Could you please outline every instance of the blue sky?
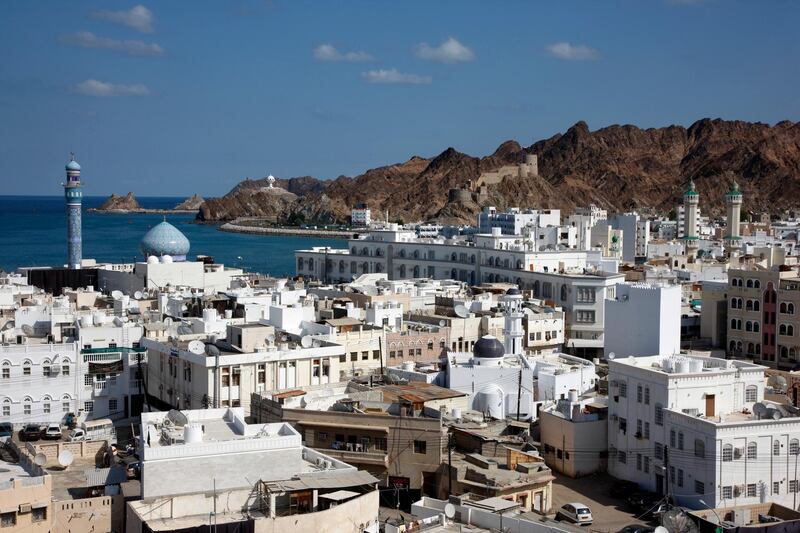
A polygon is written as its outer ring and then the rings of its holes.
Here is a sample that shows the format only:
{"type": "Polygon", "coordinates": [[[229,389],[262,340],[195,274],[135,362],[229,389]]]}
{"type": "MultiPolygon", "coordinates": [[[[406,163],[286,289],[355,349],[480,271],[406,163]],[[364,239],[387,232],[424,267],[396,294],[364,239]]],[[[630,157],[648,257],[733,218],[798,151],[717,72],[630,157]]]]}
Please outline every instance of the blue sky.
{"type": "Polygon", "coordinates": [[[706,116],[766,122],[800,119],[800,3],[788,1],[670,0],[599,2],[344,1],[330,2],[239,0],[227,2],[5,1],[0,24],[0,154],[5,167],[0,194],[58,194],[68,152],[75,151],[84,170],[85,195],[133,192],[138,195],[222,194],[244,177],[313,175],[322,178],[357,174],[375,166],[404,161],[413,155],[432,156],[450,146],[473,155],[487,155],[507,138],[527,145],[585,120],[592,130],[614,123],[630,123],[645,127],[685,124],[706,116]]]}

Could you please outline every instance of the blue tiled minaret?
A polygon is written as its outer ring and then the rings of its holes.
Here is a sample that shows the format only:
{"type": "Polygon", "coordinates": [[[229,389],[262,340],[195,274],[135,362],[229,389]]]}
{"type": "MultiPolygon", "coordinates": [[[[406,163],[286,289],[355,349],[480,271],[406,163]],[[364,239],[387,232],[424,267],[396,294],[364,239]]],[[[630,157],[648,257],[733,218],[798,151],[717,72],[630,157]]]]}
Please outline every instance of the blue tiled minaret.
{"type": "Polygon", "coordinates": [[[80,178],[80,172],[81,168],[75,159],[74,153],[71,153],[69,161],[66,166],[67,181],[63,184],[65,196],[67,216],[67,233],[68,243],[67,264],[70,269],[79,269],[81,266],[82,254],[82,240],[81,219],[82,197],[82,186],[80,178]]]}

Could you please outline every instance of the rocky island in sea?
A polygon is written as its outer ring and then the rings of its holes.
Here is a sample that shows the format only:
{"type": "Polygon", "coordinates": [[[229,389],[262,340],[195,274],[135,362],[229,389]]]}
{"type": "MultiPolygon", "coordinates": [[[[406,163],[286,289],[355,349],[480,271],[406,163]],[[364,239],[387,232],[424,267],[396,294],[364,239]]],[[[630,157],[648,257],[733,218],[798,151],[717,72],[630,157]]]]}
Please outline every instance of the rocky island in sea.
{"type": "Polygon", "coordinates": [[[204,199],[196,193],[181,202],[171,209],[152,209],[142,207],[132,192],[129,192],[123,196],[112,193],[109,197],[100,207],[88,209],[90,212],[103,213],[144,214],[195,213],[203,203],[204,199]]]}

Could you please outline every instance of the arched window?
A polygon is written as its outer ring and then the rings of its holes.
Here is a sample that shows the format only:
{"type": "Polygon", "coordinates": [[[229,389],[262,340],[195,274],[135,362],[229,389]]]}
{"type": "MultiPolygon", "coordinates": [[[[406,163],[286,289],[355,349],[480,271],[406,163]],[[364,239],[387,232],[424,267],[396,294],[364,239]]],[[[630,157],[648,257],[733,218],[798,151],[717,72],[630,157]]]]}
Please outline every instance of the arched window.
{"type": "Polygon", "coordinates": [[[733,340],[731,340],[729,344],[729,351],[733,352],[736,348],[736,342],[733,340]]]}
{"type": "Polygon", "coordinates": [[[737,323],[736,319],[732,318],[730,322],[730,325],[731,329],[737,329],[736,327],[736,323],[737,323]]]}
{"type": "Polygon", "coordinates": [[[477,255],[473,254],[471,256],[471,263],[474,264],[476,263],[476,256],[477,255]]]}
{"type": "Polygon", "coordinates": [[[730,301],[730,306],[732,309],[736,309],[736,298],[734,297],[732,297],[730,301]]]}
{"type": "Polygon", "coordinates": [[[793,303],[788,303],[787,306],[787,313],[793,315],[795,311],[795,307],[793,303]]]}
{"type": "Polygon", "coordinates": [[[362,263],[362,272],[364,273],[368,273],[369,271],[369,263],[365,261],[365,262],[362,263]]]}
{"type": "Polygon", "coordinates": [[[722,462],[731,462],[733,459],[733,446],[730,444],[724,444],[722,450],[722,462]]]}
{"type": "Polygon", "coordinates": [[[780,441],[778,440],[774,440],[773,445],[773,455],[775,456],[779,456],[780,454],[780,441]]]}
{"type": "Polygon", "coordinates": [[[760,289],[760,280],[756,279],[753,282],[753,287],[758,289],[759,287],[760,289]]]}
{"type": "Polygon", "coordinates": [[[786,335],[787,333],[787,329],[785,324],[780,324],[779,327],[779,334],[782,335],[786,335]]]}
{"type": "Polygon", "coordinates": [[[32,373],[31,372],[32,363],[30,360],[26,359],[27,360],[24,360],[22,365],[23,369],[23,375],[28,376],[32,373]]]}
{"type": "Polygon", "coordinates": [[[357,255],[357,249],[355,246],[351,248],[351,254],[353,255],[357,255]]]}
{"type": "Polygon", "coordinates": [[[754,343],[750,342],[749,344],[748,342],[748,352],[747,350],[748,355],[753,355],[755,350],[755,346],[754,343]]]}
{"type": "Polygon", "coordinates": [[[784,358],[788,358],[789,354],[788,349],[786,346],[781,346],[780,349],[780,357],[784,358]]]}
{"type": "Polygon", "coordinates": [[[705,444],[703,440],[699,439],[695,439],[694,444],[694,455],[699,458],[705,458],[705,444]]]}
{"type": "Polygon", "coordinates": [[[786,326],[786,335],[789,336],[793,336],[794,334],[794,328],[792,324],[786,326]]]}
{"type": "Polygon", "coordinates": [[[416,250],[416,248],[413,252],[413,257],[414,259],[418,259],[419,257],[419,250],[416,250]]]}
{"type": "Polygon", "coordinates": [[[748,311],[752,311],[753,309],[753,301],[749,299],[746,301],[745,310],[748,311]]]}
{"type": "Polygon", "coordinates": [[[49,395],[45,395],[42,399],[42,409],[44,414],[49,415],[51,412],[51,403],[52,399],[49,395]]]}
{"type": "Polygon", "coordinates": [[[753,300],[753,311],[759,311],[760,309],[760,304],[759,300],[753,300]]]}
{"type": "Polygon", "coordinates": [[[745,390],[745,402],[749,403],[753,403],[757,401],[758,387],[755,385],[748,385],[745,390]]]}
{"type": "Polygon", "coordinates": [[[789,443],[789,454],[792,455],[796,455],[800,454],[800,441],[797,439],[791,439],[789,443]]]}
{"type": "Polygon", "coordinates": [[[758,449],[756,442],[751,442],[747,444],[746,453],[746,458],[749,460],[753,460],[757,459],[758,449]]]}
{"type": "Polygon", "coordinates": [[[413,269],[413,277],[415,278],[419,278],[420,276],[420,267],[418,266],[414,266],[413,269]]]}
{"type": "Polygon", "coordinates": [[[786,313],[787,311],[787,306],[785,302],[781,302],[781,303],[779,307],[780,313],[786,313]]]}
{"type": "Polygon", "coordinates": [[[740,353],[743,349],[743,345],[742,341],[737,341],[737,349],[740,353]]]}
{"type": "Polygon", "coordinates": [[[11,408],[12,402],[10,398],[5,398],[2,403],[2,416],[5,417],[10,417],[11,415],[11,408]]]}
{"type": "Polygon", "coordinates": [[[494,266],[494,257],[492,256],[490,256],[488,260],[489,267],[490,266],[494,266]]]}
{"type": "Polygon", "coordinates": [[[454,251],[451,255],[451,261],[457,261],[457,255],[454,251]]]}
{"type": "Polygon", "coordinates": [[[23,398],[23,414],[26,415],[31,415],[32,409],[32,405],[33,401],[31,397],[27,396],[23,398]]]}
{"type": "Polygon", "coordinates": [[[753,331],[755,332],[759,332],[760,330],[760,326],[759,322],[755,321],[753,323],[753,331]]]}
{"type": "Polygon", "coordinates": [[[745,331],[750,332],[754,331],[753,330],[753,325],[751,321],[746,321],[745,326],[745,331]]]}
{"type": "Polygon", "coordinates": [[[755,347],[755,355],[761,355],[761,345],[757,343],[755,347]]]}
{"type": "Polygon", "coordinates": [[[791,347],[789,350],[789,354],[788,355],[790,359],[796,359],[796,351],[795,347],[791,347]]]}
{"type": "Polygon", "coordinates": [[[752,279],[748,279],[746,282],[746,287],[749,288],[753,288],[753,281],[752,279]]]}

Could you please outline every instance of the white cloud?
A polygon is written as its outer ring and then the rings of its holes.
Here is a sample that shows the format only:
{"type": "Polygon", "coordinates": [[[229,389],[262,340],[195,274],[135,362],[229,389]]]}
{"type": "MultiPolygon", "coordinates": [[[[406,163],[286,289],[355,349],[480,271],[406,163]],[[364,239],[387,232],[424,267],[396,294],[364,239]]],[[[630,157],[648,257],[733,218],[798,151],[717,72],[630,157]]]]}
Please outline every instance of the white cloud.
{"type": "Polygon", "coordinates": [[[313,50],[313,54],[316,59],[322,61],[330,61],[337,62],[341,61],[348,62],[366,62],[374,60],[373,56],[363,51],[340,52],[334,45],[327,43],[322,43],[313,50]]]}
{"type": "Polygon", "coordinates": [[[599,56],[597,50],[584,45],[574,45],[568,42],[559,42],[547,46],[546,48],[551,55],[559,59],[568,60],[588,60],[595,59],[599,56]]]}
{"type": "Polygon", "coordinates": [[[160,56],[164,54],[164,50],[158,43],[148,43],[138,40],[120,40],[96,36],[96,35],[90,32],[79,32],[77,33],[64,35],[59,38],[60,42],[67,45],[76,46],[85,48],[104,49],[112,50],[134,55],[160,56]]]}
{"type": "Polygon", "coordinates": [[[114,84],[93,79],[88,79],[74,86],[75,92],[85,95],[106,97],[117,96],[145,96],[150,94],[148,87],[142,84],[134,84],[130,85],[118,84],[114,84]]]}
{"type": "Polygon", "coordinates": [[[126,11],[118,11],[102,10],[92,12],[91,16],[96,19],[104,20],[129,27],[145,33],[149,33],[153,31],[153,27],[154,17],[151,11],[145,6],[139,4],[126,11]]]}
{"type": "Polygon", "coordinates": [[[399,72],[397,69],[384,69],[372,70],[367,72],[363,72],[362,76],[367,82],[377,84],[408,84],[419,85],[430,84],[432,80],[431,76],[426,76],[399,72]]]}
{"type": "Polygon", "coordinates": [[[416,47],[416,56],[422,59],[447,63],[467,62],[473,60],[475,56],[474,52],[469,48],[461,43],[453,37],[449,37],[446,41],[442,42],[439,46],[433,46],[423,42],[416,47]]]}

